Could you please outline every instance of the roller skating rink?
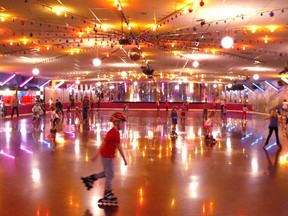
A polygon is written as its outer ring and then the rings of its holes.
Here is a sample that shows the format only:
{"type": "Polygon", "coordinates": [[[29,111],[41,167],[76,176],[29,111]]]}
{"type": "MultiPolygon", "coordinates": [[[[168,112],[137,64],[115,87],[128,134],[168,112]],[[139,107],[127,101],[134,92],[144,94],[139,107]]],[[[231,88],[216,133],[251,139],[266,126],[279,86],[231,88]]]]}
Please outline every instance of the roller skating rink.
{"type": "MultiPolygon", "coordinates": [[[[190,111],[186,113],[185,124],[178,123],[176,130],[178,135],[177,139],[170,139],[171,123],[170,112],[149,110],[136,110],[130,109],[128,119],[121,134],[122,145],[128,161],[127,167],[118,153],[114,161],[114,178],[112,184],[113,192],[117,198],[118,207],[114,208],[110,206],[98,206],[98,200],[103,198],[105,179],[98,179],[88,191],[80,178],[103,170],[100,158],[96,162],[91,162],[91,158],[99,147],[105,134],[113,126],[109,121],[109,116],[116,110],[102,110],[89,113],[89,125],[76,125],[73,112],[64,118],[61,131],[56,134],[57,149],[52,153],[52,146],[48,136],[50,132],[50,123],[48,113],[40,124],[40,130],[34,130],[31,115],[12,119],[1,119],[0,126],[1,145],[0,158],[0,180],[1,184],[0,215],[5,216],[105,216],[136,216],[174,216],[225,215],[261,216],[288,215],[288,158],[287,137],[279,124],[279,135],[283,150],[278,151],[273,133],[265,152],[262,148],[268,133],[268,127],[269,121],[264,121],[264,115],[248,113],[244,128],[241,119],[241,112],[227,112],[227,124],[225,128],[220,125],[213,128],[213,137],[218,141],[212,148],[205,145],[205,129],[203,128],[202,111],[190,111]]],[[[216,119],[220,120],[220,111],[216,110],[216,119]]]]}

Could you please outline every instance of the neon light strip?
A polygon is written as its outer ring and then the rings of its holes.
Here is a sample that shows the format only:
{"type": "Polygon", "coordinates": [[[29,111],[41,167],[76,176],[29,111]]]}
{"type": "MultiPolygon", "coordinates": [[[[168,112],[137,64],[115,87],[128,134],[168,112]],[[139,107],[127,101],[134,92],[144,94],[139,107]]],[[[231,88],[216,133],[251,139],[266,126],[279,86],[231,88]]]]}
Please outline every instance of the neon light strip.
{"type": "Polygon", "coordinates": [[[64,90],[68,90],[74,86],[76,84],[72,84],[67,88],[64,90]]]}
{"type": "Polygon", "coordinates": [[[281,81],[282,79],[287,85],[288,83],[288,79],[284,77],[281,77],[281,81]]]}
{"type": "Polygon", "coordinates": [[[1,154],[9,158],[14,159],[15,159],[15,157],[10,155],[6,153],[2,150],[1,149],[0,154],[1,154]]]}
{"type": "Polygon", "coordinates": [[[30,78],[29,78],[21,84],[20,83],[20,87],[22,87],[34,78],[32,75],[30,78]]]}
{"type": "Polygon", "coordinates": [[[250,89],[250,88],[243,84],[243,87],[250,91],[250,92],[254,93],[253,90],[250,89]]]}
{"type": "Polygon", "coordinates": [[[263,89],[259,86],[257,84],[253,83],[253,85],[263,92],[264,92],[264,89],[263,89]]]}
{"type": "Polygon", "coordinates": [[[40,88],[42,88],[50,82],[52,80],[49,80],[47,81],[40,86],[40,88]]]}
{"type": "Polygon", "coordinates": [[[279,91],[279,89],[271,83],[267,81],[265,81],[265,83],[274,89],[278,91],[279,91]]]}
{"type": "Polygon", "coordinates": [[[63,84],[64,84],[65,81],[62,81],[59,83],[55,86],[54,85],[54,89],[60,88],[59,87],[63,84]]]}
{"type": "Polygon", "coordinates": [[[0,85],[3,86],[4,85],[16,76],[16,74],[14,74],[12,75],[4,81],[3,82],[2,81],[0,85]]]}
{"type": "Polygon", "coordinates": [[[33,154],[33,152],[27,149],[22,145],[21,144],[20,149],[30,154],[33,154]]]}

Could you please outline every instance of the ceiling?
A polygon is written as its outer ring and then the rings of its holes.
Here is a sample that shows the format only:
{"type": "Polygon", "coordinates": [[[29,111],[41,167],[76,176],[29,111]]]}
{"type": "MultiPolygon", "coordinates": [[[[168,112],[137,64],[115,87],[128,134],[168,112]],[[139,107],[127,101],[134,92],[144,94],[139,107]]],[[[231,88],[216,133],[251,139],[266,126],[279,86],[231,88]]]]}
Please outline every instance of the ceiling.
{"type": "Polygon", "coordinates": [[[71,83],[78,79],[84,83],[92,83],[102,81],[108,81],[113,82],[127,80],[133,81],[137,80],[208,82],[231,83],[247,82],[257,72],[260,76],[260,80],[273,79],[279,78],[279,72],[283,71],[285,63],[288,59],[288,0],[268,0],[254,1],[232,0],[145,0],[125,0],[104,0],[100,1],[84,0],[6,0],[0,2],[0,73],[15,74],[32,77],[32,69],[37,67],[40,71],[38,78],[61,80],[71,83]],[[229,36],[233,38],[234,44],[232,48],[226,49],[221,46],[221,41],[224,36],[229,36]],[[142,71],[141,67],[147,67],[147,63],[154,72],[152,79],[147,77],[142,71]],[[133,44],[129,45],[119,45],[119,39],[127,39],[133,44]],[[102,59],[102,64],[97,67],[92,64],[95,58],[102,59]],[[129,55],[142,55],[138,61],[132,61],[129,55]],[[196,68],[192,65],[196,59],[200,65],[196,68]],[[137,46],[136,53],[130,50],[137,46]]]}

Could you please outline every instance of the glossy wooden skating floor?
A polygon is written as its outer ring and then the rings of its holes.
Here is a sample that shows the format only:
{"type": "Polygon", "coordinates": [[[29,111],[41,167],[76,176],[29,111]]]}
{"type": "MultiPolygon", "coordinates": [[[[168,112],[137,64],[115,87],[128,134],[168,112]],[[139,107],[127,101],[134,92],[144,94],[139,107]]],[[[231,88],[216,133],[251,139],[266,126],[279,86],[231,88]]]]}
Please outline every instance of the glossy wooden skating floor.
{"type": "Polygon", "coordinates": [[[104,180],[99,180],[91,191],[87,191],[80,181],[80,177],[102,170],[100,160],[91,163],[90,158],[99,146],[104,135],[110,129],[111,125],[108,121],[108,117],[113,111],[102,111],[94,112],[90,119],[89,126],[75,125],[74,116],[64,118],[62,130],[57,136],[58,147],[54,154],[48,136],[50,130],[48,114],[39,127],[33,127],[31,116],[0,121],[1,152],[0,157],[0,216],[107,216],[111,215],[120,216],[175,216],[197,215],[242,216],[263,216],[288,215],[288,154],[287,139],[280,128],[280,136],[283,147],[282,151],[278,152],[275,143],[275,135],[273,134],[266,152],[262,149],[263,144],[268,133],[268,121],[263,120],[263,115],[248,115],[247,123],[240,120],[241,113],[228,113],[228,123],[226,127],[218,126],[214,128],[214,135],[219,142],[212,148],[205,146],[202,124],[202,112],[189,112],[185,122],[177,125],[178,139],[173,143],[169,136],[171,124],[170,114],[162,110],[158,116],[156,111],[129,111],[129,117],[122,134],[122,141],[129,163],[126,167],[119,156],[115,160],[115,177],[113,181],[114,192],[120,202],[118,208],[99,208],[97,202],[103,195],[104,180]]]}

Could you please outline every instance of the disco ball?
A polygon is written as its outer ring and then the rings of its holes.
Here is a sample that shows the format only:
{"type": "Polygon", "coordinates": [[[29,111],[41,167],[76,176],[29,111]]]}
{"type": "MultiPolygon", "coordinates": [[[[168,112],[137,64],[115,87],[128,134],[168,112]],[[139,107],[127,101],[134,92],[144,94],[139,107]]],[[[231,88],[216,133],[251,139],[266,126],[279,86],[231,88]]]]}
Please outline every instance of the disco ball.
{"type": "Polygon", "coordinates": [[[131,49],[128,54],[130,59],[133,61],[138,61],[141,57],[141,50],[136,47],[135,47],[131,49]]]}

